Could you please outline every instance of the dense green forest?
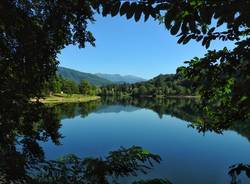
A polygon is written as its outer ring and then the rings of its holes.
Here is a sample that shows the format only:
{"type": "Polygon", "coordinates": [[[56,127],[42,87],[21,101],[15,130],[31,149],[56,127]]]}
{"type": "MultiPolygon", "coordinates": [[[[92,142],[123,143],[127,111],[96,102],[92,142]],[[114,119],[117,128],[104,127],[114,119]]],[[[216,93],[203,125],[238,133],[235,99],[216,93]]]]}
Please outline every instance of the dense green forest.
{"type": "MultiPolygon", "coordinates": [[[[93,74],[80,72],[78,71],[62,67],[58,67],[57,76],[52,78],[45,84],[44,89],[44,95],[56,93],[77,94],[91,95],[108,96],[122,96],[145,97],[158,97],[181,96],[198,96],[198,90],[195,89],[192,81],[184,78],[180,75],[174,74],[162,74],[147,81],[138,82],[134,83],[130,83],[132,79],[128,82],[122,82],[119,80],[126,80],[119,75],[115,75],[103,74],[99,77],[93,74]],[[108,78],[112,78],[113,81],[102,78],[106,76],[108,78]]],[[[135,81],[135,79],[132,80],[135,81]]]]}
{"type": "Polygon", "coordinates": [[[102,96],[123,96],[144,97],[157,97],[178,96],[193,96],[198,95],[198,92],[194,89],[192,85],[192,81],[185,79],[180,76],[173,74],[168,74],[164,75],[160,75],[148,81],[132,84],[115,84],[104,86],[101,87],[100,94],[102,96]]]}
{"type": "Polygon", "coordinates": [[[92,95],[96,95],[98,93],[99,89],[99,88],[94,85],[92,85],[86,80],[81,80],[79,84],[71,80],[65,78],[59,77],[61,76],[57,76],[52,78],[46,83],[45,84],[43,89],[43,93],[46,97],[47,96],[51,94],[59,93],[74,94],[92,95]]]}
{"type": "Polygon", "coordinates": [[[97,95],[105,97],[106,96],[122,96],[145,97],[158,97],[181,96],[198,96],[198,93],[192,85],[192,81],[183,78],[179,75],[174,74],[170,74],[162,75],[162,74],[150,80],[144,82],[140,82],[132,84],[127,83],[119,84],[113,84],[98,86],[90,84],[87,80],[83,80],[78,83],[72,80],[58,76],[53,78],[45,85],[44,90],[44,94],[47,95],[53,93],[60,93],[62,92],[68,94],[76,94],[93,95],[97,95]]]}

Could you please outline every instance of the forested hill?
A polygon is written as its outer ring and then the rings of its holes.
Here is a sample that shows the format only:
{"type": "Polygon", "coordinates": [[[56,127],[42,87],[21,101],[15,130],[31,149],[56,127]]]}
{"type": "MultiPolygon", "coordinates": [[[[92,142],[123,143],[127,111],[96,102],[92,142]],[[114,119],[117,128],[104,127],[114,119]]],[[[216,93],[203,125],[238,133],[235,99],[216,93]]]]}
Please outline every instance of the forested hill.
{"type": "Polygon", "coordinates": [[[101,86],[110,84],[114,83],[112,81],[105,79],[93,74],[87,73],[82,72],[67,68],[63,67],[58,67],[58,75],[62,77],[73,81],[79,84],[82,80],[86,80],[87,81],[92,85],[101,86]]]}
{"type": "Polygon", "coordinates": [[[92,85],[100,86],[107,85],[115,83],[117,84],[128,83],[132,84],[133,83],[145,81],[145,79],[136,76],[130,75],[125,75],[123,76],[119,74],[104,74],[100,73],[94,74],[82,72],[75,70],[63,67],[58,67],[58,75],[59,75],[64,78],[71,80],[79,84],[82,80],[86,80],[92,85]]]}
{"type": "Polygon", "coordinates": [[[147,81],[140,82],[129,84],[129,82],[121,82],[119,77],[114,78],[117,75],[105,75],[113,78],[110,80],[101,77],[94,74],[86,73],[70,69],[69,68],[59,67],[58,70],[58,75],[64,78],[75,82],[79,84],[82,80],[86,80],[92,85],[98,86],[102,86],[99,92],[101,96],[131,96],[140,97],[171,96],[190,96],[197,95],[197,92],[193,90],[192,86],[192,82],[189,80],[183,79],[175,74],[161,74],[154,78],[147,81]]]}
{"type": "Polygon", "coordinates": [[[150,80],[133,84],[124,84],[116,85],[118,84],[113,84],[103,87],[102,88],[102,94],[100,95],[107,96],[124,96],[122,95],[129,96],[142,96],[146,97],[155,96],[189,96],[198,95],[196,91],[192,88],[192,82],[189,80],[183,79],[178,76],[174,74],[168,74],[162,75],[162,74],[150,80]]]}
{"type": "Polygon", "coordinates": [[[143,78],[131,75],[127,75],[113,74],[109,74],[97,73],[96,75],[100,77],[111,81],[115,83],[128,83],[132,84],[134,83],[146,81],[146,79],[143,79],[143,78]]]}

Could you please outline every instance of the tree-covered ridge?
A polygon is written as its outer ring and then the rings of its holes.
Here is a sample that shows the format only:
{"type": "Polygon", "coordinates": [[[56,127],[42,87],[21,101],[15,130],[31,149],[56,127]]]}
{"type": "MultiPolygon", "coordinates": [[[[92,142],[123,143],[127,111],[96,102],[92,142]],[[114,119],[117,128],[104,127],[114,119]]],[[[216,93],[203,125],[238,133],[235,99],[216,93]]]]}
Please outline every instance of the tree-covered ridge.
{"type": "Polygon", "coordinates": [[[84,80],[88,81],[91,85],[101,86],[110,84],[115,83],[115,84],[128,83],[134,83],[138,82],[147,81],[144,79],[136,76],[130,75],[110,74],[97,73],[95,74],[83,72],[75,70],[68,68],[62,67],[58,67],[57,71],[57,75],[58,75],[62,77],[73,81],[77,83],[80,83],[80,81],[84,80]]]}
{"type": "Polygon", "coordinates": [[[146,81],[146,79],[143,79],[143,78],[131,75],[125,75],[115,74],[111,74],[97,73],[96,75],[100,77],[104,78],[113,82],[114,83],[131,83],[129,84],[140,82],[146,81]]]}
{"type": "Polygon", "coordinates": [[[132,84],[114,84],[106,86],[101,87],[101,91],[100,95],[103,96],[124,96],[145,97],[157,97],[178,96],[194,96],[199,94],[194,90],[192,85],[192,81],[182,78],[180,76],[173,74],[167,74],[165,75],[160,75],[152,79],[145,82],[143,82],[132,84]]]}
{"type": "Polygon", "coordinates": [[[44,94],[47,95],[53,93],[60,93],[62,92],[68,94],[74,94],[95,95],[99,95],[104,97],[107,96],[122,96],[145,97],[158,97],[181,96],[193,96],[198,95],[197,91],[192,87],[192,81],[182,78],[175,74],[170,74],[162,75],[162,74],[150,80],[144,82],[140,82],[132,84],[127,83],[119,84],[111,84],[103,86],[99,86],[93,85],[86,80],[81,80],[78,84],[73,80],[61,77],[62,76],[51,78],[44,87],[44,94]]]}
{"type": "Polygon", "coordinates": [[[82,72],[67,68],[63,67],[58,67],[57,72],[58,75],[66,79],[68,79],[75,82],[79,84],[82,80],[88,81],[91,85],[101,86],[104,85],[112,84],[112,81],[106,79],[97,75],[89,73],[82,72]]]}

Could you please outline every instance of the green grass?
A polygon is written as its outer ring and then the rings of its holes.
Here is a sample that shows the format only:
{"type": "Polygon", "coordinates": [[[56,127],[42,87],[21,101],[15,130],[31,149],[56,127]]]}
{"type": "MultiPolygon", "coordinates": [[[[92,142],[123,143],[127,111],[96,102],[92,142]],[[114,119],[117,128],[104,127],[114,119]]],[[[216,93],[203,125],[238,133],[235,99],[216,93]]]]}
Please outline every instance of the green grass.
{"type": "MultiPolygon", "coordinates": [[[[53,95],[46,97],[43,99],[39,99],[40,102],[46,104],[64,103],[69,103],[82,102],[86,102],[100,99],[100,97],[98,96],[88,96],[77,94],[71,94],[73,95],[67,94],[53,94],[53,95]]],[[[32,101],[35,101],[35,99],[32,99],[32,101]]]]}

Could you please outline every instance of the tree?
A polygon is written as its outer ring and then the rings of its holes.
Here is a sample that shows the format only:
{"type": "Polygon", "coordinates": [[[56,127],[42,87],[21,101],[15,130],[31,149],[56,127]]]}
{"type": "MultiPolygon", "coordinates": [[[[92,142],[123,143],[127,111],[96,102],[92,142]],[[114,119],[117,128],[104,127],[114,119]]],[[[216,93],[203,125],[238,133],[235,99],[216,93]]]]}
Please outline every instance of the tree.
{"type": "Polygon", "coordinates": [[[50,91],[48,92],[55,93],[60,93],[62,90],[62,83],[63,79],[59,77],[55,76],[56,77],[52,77],[48,82],[48,83],[49,84],[44,87],[46,88],[50,91]]]}
{"type": "Polygon", "coordinates": [[[62,82],[62,90],[64,93],[71,94],[75,94],[79,93],[79,89],[77,84],[73,81],[67,79],[63,79],[62,82]]]}
{"type": "Polygon", "coordinates": [[[33,0],[29,1],[7,0],[0,1],[0,78],[1,82],[0,87],[0,99],[2,104],[13,103],[25,103],[32,97],[38,97],[42,96],[42,87],[51,77],[55,76],[56,68],[58,62],[56,58],[57,54],[67,45],[72,44],[77,44],[81,47],[84,47],[87,41],[94,46],[94,38],[87,28],[88,23],[94,21],[93,14],[89,1],[73,1],[69,0],[61,1],[53,1],[33,0]]]}
{"type": "Polygon", "coordinates": [[[194,90],[192,92],[191,89],[192,83],[185,79],[180,76],[167,74],[165,75],[160,75],[148,81],[135,83],[136,84],[114,84],[101,87],[101,91],[100,95],[103,96],[108,96],[107,93],[111,96],[133,96],[137,97],[144,96],[162,97],[170,95],[183,95],[183,96],[190,95],[195,95],[194,90]],[[171,94],[170,93],[171,90],[171,94]]]}
{"type": "Polygon", "coordinates": [[[83,79],[80,83],[79,88],[79,92],[84,95],[89,95],[91,92],[91,86],[90,86],[88,81],[84,80],[83,79]]]}
{"type": "Polygon", "coordinates": [[[96,95],[98,92],[98,88],[94,85],[90,87],[92,88],[91,89],[89,95],[96,95]]]}
{"type": "Polygon", "coordinates": [[[141,85],[138,90],[139,94],[139,95],[143,96],[146,95],[147,90],[145,86],[141,85]]]}

